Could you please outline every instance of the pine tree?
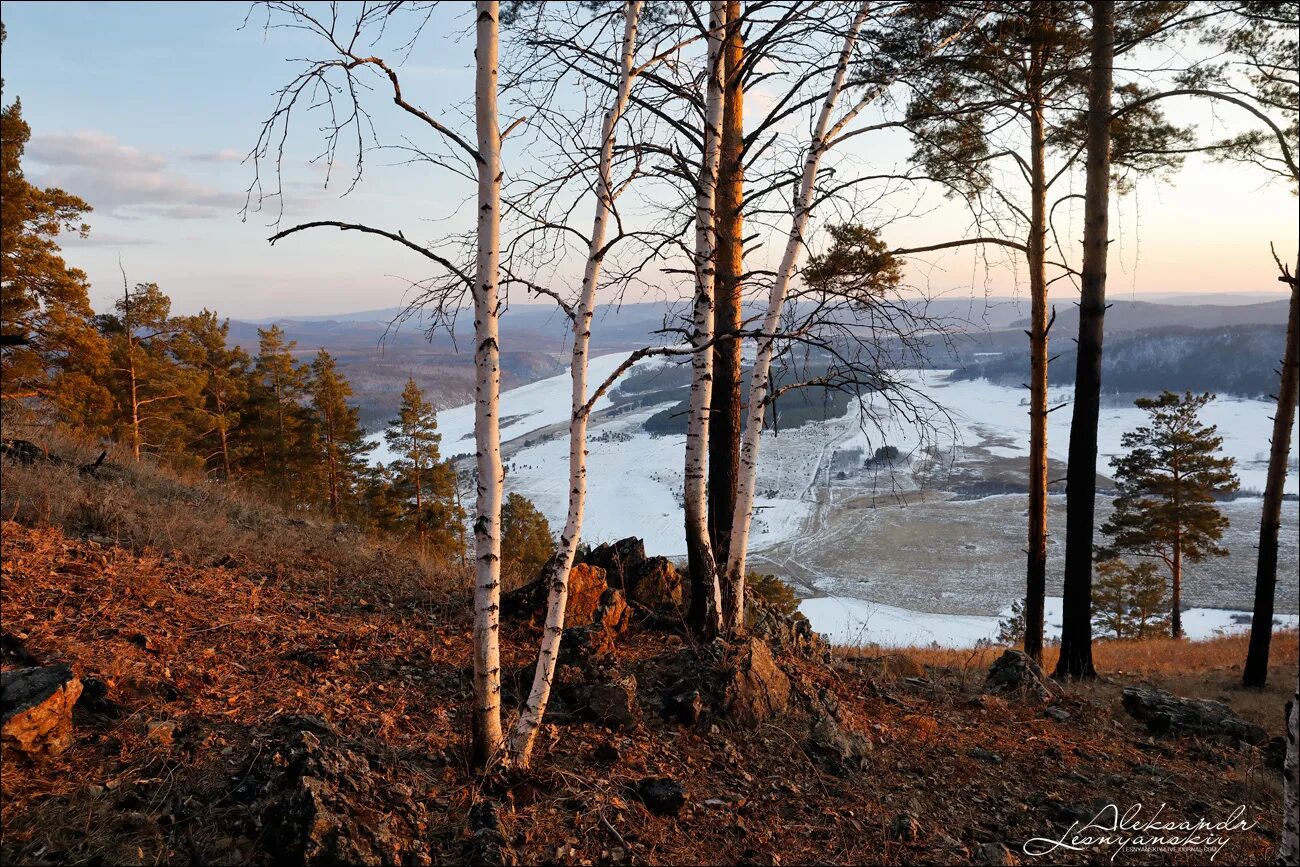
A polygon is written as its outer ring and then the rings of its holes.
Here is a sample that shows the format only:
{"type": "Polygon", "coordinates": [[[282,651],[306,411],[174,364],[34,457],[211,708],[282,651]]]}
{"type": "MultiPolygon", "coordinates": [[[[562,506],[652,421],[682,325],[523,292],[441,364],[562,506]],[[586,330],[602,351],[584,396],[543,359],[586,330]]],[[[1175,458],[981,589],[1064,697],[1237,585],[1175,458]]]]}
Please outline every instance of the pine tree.
{"type": "Polygon", "coordinates": [[[367,441],[359,420],[359,410],[346,402],[352,395],[351,386],[338,370],[336,360],[322,348],[311,364],[311,379],[309,384],[311,417],[318,464],[324,486],[322,493],[330,517],[337,522],[356,514],[362,481],[366,472],[366,456],[376,445],[367,441]]]}
{"type": "Polygon", "coordinates": [[[422,549],[428,548],[450,556],[464,554],[463,530],[464,514],[457,502],[455,470],[449,463],[441,460],[435,410],[413,379],[409,379],[402,393],[397,419],[393,419],[384,433],[384,439],[400,457],[388,466],[393,475],[390,483],[395,491],[398,504],[394,529],[414,534],[419,540],[422,549]]]}
{"type": "MultiPolygon", "coordinates": [[[[98,428],[112,407],[106,391],[100,383],[107,364],[107,349],[93,325],[85,273],[65,264],[55,239],[64,230],[86,236],[90,227],[81,220],[92,207],[81,199],[58,188],[37,188],[24,177],[21,161],[32,132],[23,117],[19,99],[0,110],[0,335],[5,345],[0,358],[0,396],[8,408],[37,397],[49,401],[74,423],[85,422],[98,428]]],[[[0,42],[6,36],[0,26],[0,42]]]]}
{"type": "MultiPolygon", "coordinates": [[[[898,43],[886,56],[913,57],[938,34],[966,29],[958,48],[918,67],[908,84],[914,91],[907,111],[915,145],[913,159],[953,197],[966,200],[989,235],[973,242],[1000,245],[1024,254],[1031,306],[1029,328],[1029,496],[1026,573],[1026,652],[1041,663],[1048,540],[1048,384],[1050,313],[1048,305],[1049,269],[1058,267],[1049,225],[1060,187],[1070,183],[1085,140],[1092,27],[1087,4],[1021,0],[999,4],[991,11],[977,4],[909,4],[900,19],[914,26],[896,28],[890,39],[898,43]]],[[[1112,122],[1110,156],[1116,169],[1147,175],[1177,165],[1189,134],[1166,123],[1149,105],[1145,111],[1125,114],[1123,122],[1112,122]]],[[[1166,36],[1184,3],[1149,2],[1122,4],[1114,29],[1116,54],[1166,36]]],[[[1116,90],[1132,99],[1142,91],[1129,83],[1116,90]]],[[[1066,594],[1068,610],[1074,588],[1073,581],[1066,594]]]]}
{"type": "Polygon", "coordinates": [[[293,502],[300,492],[307,469],[314,459],[306,426],[306,411],[303,405],[306,397],[309,368],[296,362],[293,352],[297,342],[286,341],[284,332],[274,324],[270,329],[259,329],[259,350],[255,361],[249,401],[250,421],[249,428],[250,446],[256,457],[263,483],[286,504],[293,502]]]}
{"type": "Polygon", "coordinates": [[[170,316],[170,299],[154,282],[129,288],[124,285],[122,295],[115,301],[114,312],[97,316],[96,321],[109,346],[111,375],[109,383],[117,408],[113,426],[115,438],[127,444],[138,461],[146,451],[169,456],[176,462],[187,462],[189,435],[186,412],[197,403],[202,380],[198,372],[178,364],[172,352],[180,324],[170,316]]]}
{"type": "Polygon", "coordinates": [[[521,580],[530,580],[538,575],[552,554],[554,546],[548,521],[529,499],[517,493],[509,493],[502,507],[502,564],[521,580]]]}
{"type": "Polygon", "coordinates": [[[1112,515],[1100,529],[1111,541],[1098,550],[1102,558],[1125,554],[1162,560],[1169,569],[1172,589],[1170,626],[1173,638],[1183,636],[1180,612],[1183,561],[1198,562],[1210,556],[1225,556],[1228,552],[1217,545],[1229,520],[1213,503],[1216,497],[1238,490],[1239,482],[1233,471],[1234,459],[1218,455],[1223,442],[1215,427],[1202,424],[1197,413],[1215,397],[1211,393],[1178,395],[1167,391],[1155,398],[1140,398],[1134,403],[1150,415],[1150,424],[1123,434],[1122,445],[1129,453],[1111,459],[1118,491],[1112,515]]]}
{"type": "Polygon", "coordinates": [[[1131,565],[1118,558],[1110,558],[1096,564],[1096,576],[1093,586],[1093,622],[1098,628],[1111,631],[1116,639],[1142,639],[1154,637],[1169,628],[1169,598],[1167,582],[1150,560],[1131,565]]]}
{"type": "Polygon", "coordinates": [[[192,409],[196,428],[191,446],[205,467],[216,471],[222,479],[229,480],[235,476],[248,448],[241,425],[248,401],[251,382],[251,359],[241,347],[228,345],[229,320],[219,320],[216,313],[206,309],[198,315],[179,318],[174,351],[179,361],[202,375],[201,399],[192,409]]]}

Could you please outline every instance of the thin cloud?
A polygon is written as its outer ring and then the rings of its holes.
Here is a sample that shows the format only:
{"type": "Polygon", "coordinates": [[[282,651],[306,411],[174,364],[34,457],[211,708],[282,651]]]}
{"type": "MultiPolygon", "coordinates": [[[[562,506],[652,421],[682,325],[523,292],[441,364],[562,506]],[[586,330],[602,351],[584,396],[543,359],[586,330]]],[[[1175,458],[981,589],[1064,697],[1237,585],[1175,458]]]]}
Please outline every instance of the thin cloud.
{"type": "Polygon", "coordinates": [[[62,134],[34,135],[26,151],[31,159],[48,168],[38,176],[40,184],[59,186],[85,199],[99,211],[123,219],[138,219],[150,217],[191,220],[234,215],[244,202],[243,193],[217,189],[168,168],[165,157],[119,143],[112,135],[91,131],[62,134]]]}
{"type": "Polygon", "coordinates": [[[202,163],[241,163],[248,154],[231,148],[226,148],[211,152],[190,153],[187,158],[192,161],[202,163]]]}
{"type": "Polygon", "coordinates": [[[165,168],[166,162],[163,157],[121,144],[111,135],[95,131],[83,131],[72,133],[38,134],[33,136],[27,146],[25,155],[35,161],[50,166],[67,166],[108,169],[120,171],[155,171],[165,168]]]}

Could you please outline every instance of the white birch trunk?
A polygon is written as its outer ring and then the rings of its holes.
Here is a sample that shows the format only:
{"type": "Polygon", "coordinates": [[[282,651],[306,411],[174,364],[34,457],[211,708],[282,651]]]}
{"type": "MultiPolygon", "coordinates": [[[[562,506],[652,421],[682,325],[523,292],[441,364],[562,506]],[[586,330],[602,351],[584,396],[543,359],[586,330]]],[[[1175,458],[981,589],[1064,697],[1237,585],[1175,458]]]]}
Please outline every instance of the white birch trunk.
{"type": "Polygon", "coordinates": [[[510,748],[515,763],[527,767],[546,708],[559,653],[566,612],[569,578],[581,533],[587,485],[586,442],[589,413],[587,406],[587,380],[591,322],[593,318],[613,200],[612,166],[617,124],[627,106],[633,78],[637,29],[642,0],[625,2],[620,78],[614,105],[608,110],[602,124],[596,192],[596,207],[579,303],[574,312],[574,333],[571,363],[571,410],[569,456],[569,496],[566,524],[547,579],[549,586],[547,613],[533,682],[526,704],[512,732],[510,748]]]}
{"type": "Polygon", "coordinates": [[[1297,865],[1300,861],[1300,753],[1297,748],[1300,737],[1300,684],[1298,684],[1287,712],[1286,749],[1284,768],[1283,826],[1279,850],[1278,863],[1284,865],[1297,865]]]}
{"type": "Polygon", "coordinates": [[[696,285],[693,315],[692,368],[684,474],[685,526],[692,586],[691,618],[696,629],[717,634],[721,625],[721,590],[708,527],[705,459],[709,451],[709,409],[712,387],[714,320],[714,290],[716,237],[715,204],[723,112],[722,47],[726,7],[725,0],[712,0],[710,12],[707,60],[706,108],[702,159],[697,198],[695,255],[696,285]]]}
{"type": "Polygon", "coordinates": [[[473,761],[482,767],[499,754],[503,744],[500,705],[499,605],[500,593],[500,520],[503,481],[499,429],[499,400],[500,378],[498,334],[498,282],[500,219],[500,134],[497,111],[498,20],[499,4],[494,0],[476,0],[476,84],[475,109],[478,149],[478,182],[477,257],[474,288],[476,399],[475,432],[477,474],[473,651],[473,761]]]}
{"type": "Polygon", "coordinates": [[[844,42],[832,81],[822,105],[794,201],[793,221],[779,268],[771,289],[753,368],[741,451],[736,503],[732,521],[730,556],[726,572],[729,606],[725,614],[725,628],[732,634],[743,631],[746,556],[755,493],[759,446],[770,383],[770,368],[783,305],[789,285],[796,270],[812,205],[819,163],[833,137],[879,93],[865,97],[832,128],[831,117],[843,88],[856,40],[868,14],[870,2],[862,2],[844,42]]]}

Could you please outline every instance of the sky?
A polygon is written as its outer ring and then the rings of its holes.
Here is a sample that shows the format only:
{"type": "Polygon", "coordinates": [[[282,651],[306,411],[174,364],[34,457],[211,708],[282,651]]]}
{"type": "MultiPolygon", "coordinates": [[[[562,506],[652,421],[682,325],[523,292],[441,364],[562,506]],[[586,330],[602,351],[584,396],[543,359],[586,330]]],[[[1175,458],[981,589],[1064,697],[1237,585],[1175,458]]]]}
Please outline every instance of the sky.
{"type": "MultiPolygon", "coordinates": [[[[298,69],[291,59],[312,53],[301,34],[264,28],[246,3],[41,3],[9,1],[2,8],[8,35],[3,54],[4,101],[20,98],[33,134],[24,165],[31,180],[79,194],[94,206],[89,239],[63,238],[66,259],[89,274],[95,307],[104,308],[123,282],[157,282],[173,299],[176,313],[209,308],[236,318],[332,314],[397,305],[411,281],[429,276],[420,258],[382,239],[332,232],[306,233],[268,245],[278,208],[242,214],[254,171],[244,160],[274,104],[275,93],[298,69]]],[[[1150,181],[1119,203],[1112,221],[1111,293],[1274,292],[1277,274],[1267,247],[1274,241],[1285,261],[1294,261],[1298,226],[1296,200],[1287,188],[1243,167],[1210,164],[1193,157],[1172,185],[1150,181]]],[[[472,218],[472,187],[431,165],[400,165],[392,155],[371,154],[361,183],[346,197],[347,168],[335,173],[327,189],[323,167],[310,163],[321,139],[299,120],[285,161],[284,226],[312,218],[376,223],[430,241],[472,218]]],[[[441,8],[399,68],[407,95],[458,129],[473,133],[463,110],[472,80],[469,3],[449,2],[441,8]]],[[[1009,268],[984,269],[968,251],[936,257],[913,266],[912,280],[945,294],[1010,294],[1024,289],[1022,277],[1009,268]]],[[[956,209],[929,195],[922,200],[925,217],[898,223],[890,241],[915,246],[960,236],[965,220],[956,209]]],[[[422,142],[426,131],[377,91],[368,99],[381,140],[422,142]]],[[[884,141],[855,156],[863,165],[898,165],[907,155],[906,141],[884,141]]],[[[1174,108],[1174,119],[1213,128],[1224,120],[1195,105],[1174,108]]],[[[504,163],[528,161],[507,146],[504,163]]]]}

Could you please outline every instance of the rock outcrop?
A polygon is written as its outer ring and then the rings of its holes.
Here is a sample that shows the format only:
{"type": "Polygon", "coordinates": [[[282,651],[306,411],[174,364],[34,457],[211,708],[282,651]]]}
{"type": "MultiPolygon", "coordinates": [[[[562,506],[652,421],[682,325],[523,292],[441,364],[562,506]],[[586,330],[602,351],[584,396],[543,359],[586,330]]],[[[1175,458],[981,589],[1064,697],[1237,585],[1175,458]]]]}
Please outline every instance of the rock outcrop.
{"type": "Polygon", "coordinates": [[[1155,688],[1139,686],[1124,687],[1122,698],[1123,707],[1131,716],[1144,723],[1152,734],[1187,735],[1224,738],[1256,745],[1265,743],[1269,738],[1265,728],[1234,715],[1227,705],[1215,701],[1183,698],[1155,688]]]}
{"type": "MultiPolygon", "coordinates": [[[[566,626],[584,626],[592,623],[604,595],[609,588],[605,569],[588,564],[577,564],[570,570],[565,621],[566,626]]],[[[546,578],[549,567],[544,568],[540,577],[502,597],[502,613],[508,617],[526,620],[539,629],[545,619],[547,602],[550,588],[546,578]]]]}
{"type": "Polygon", "coordinates": [[[1047,703],[1061,694],[1060,687],[1048,678],[1034,660],[1022,651],[1009,649],[991,666],[986,679],[986,691],[996,694],[1047,703]]]}
{"type": "Polygon", "coordinates": [[[56,756],[66,751],[73,741],[72,710],[82,692],[82,684],[66,663],[52,666],[24,668],[0,673],[0,739],[6,747],[12,747],[30,756],[56,756]]]}
{"type": "Polygon", "coordinates": [[[316,865],[430,863],[427,847],[428,814],[420,798],[405,785],[392,783],[375,770],[369,757],[343,745],[330,727],[319,720],[285,720],[271,736],[271,747],[261,749],[237,795],[252,801],[265,830],[263,840],[276,862],[316,865]]]}
{"type": "Polygon", "coordinates": [[[580,562],[601,568],[606,575],[609,585],[628,592],[646,560],[646,556],[643,542],[640,538],[630,537],[611,543],[601,544],[581,557],[580,562]]]}
{"type": "Polygon", "coordinates": [[[634,573],[629,591],[630,599],[645,608],[653,610],[682,610],[684,595],[684,583],[682,575],[672,561],[665,557],[653,557],[643,561],[634,573]]]}
{"type": "Polygon", "coordinates": [[[755,726],[784,712],[789,703],[791,688],[789,679],[776,663],[768,645],[759,638],[750,638],[731,651],[726,658],[727,673],[723,691],[723,712],[742,725],[755,726]]]}

